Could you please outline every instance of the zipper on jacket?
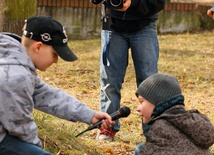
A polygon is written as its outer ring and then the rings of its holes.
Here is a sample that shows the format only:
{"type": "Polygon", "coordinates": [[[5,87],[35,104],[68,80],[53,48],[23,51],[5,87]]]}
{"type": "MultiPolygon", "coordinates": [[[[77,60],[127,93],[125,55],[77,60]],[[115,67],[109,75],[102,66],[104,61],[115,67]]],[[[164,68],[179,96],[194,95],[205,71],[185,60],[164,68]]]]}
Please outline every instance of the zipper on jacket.
{"type": "Polygon", "coordinates": [[[121,19],[125,20],[126,10],[123,15],[123,18],[121,19]]]}

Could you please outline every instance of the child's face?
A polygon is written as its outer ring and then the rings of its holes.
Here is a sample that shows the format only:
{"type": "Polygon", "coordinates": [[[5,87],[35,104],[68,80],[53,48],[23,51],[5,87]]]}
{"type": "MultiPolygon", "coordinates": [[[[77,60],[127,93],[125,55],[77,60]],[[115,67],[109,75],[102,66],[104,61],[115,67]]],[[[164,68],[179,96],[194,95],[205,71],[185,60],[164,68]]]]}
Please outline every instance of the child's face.
{"type": "Polygon", "coordinates": [[[155,105],[145,99],[140,95],[138,96],[139,104],[137,108],[138,113],[139,112],[140,117],[143,121],[146,125],[151,118],[151,115],[155,106],[155,105]]]}
{"type": "Polygon", "coordinates": [[[41,46],[36,50],[38,50],[37,55],[36,54],[37,59],[35,59],[34,63],[37,69],[42,70],[40,71],[44,71],[54,63],[57,63],[58,59],[58,55],[57,55],[52,47],[52,46],[44,44],[40,42],[41,44],[41,46]]]}

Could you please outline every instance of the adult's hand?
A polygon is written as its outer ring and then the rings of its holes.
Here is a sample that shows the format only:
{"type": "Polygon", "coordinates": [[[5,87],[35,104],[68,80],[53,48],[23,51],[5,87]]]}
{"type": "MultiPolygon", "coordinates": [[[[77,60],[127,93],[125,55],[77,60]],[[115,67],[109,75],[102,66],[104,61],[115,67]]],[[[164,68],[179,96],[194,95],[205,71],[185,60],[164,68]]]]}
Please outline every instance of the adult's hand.
{"type": "Polygon", "coordinates": [[[213,17],[214,20],[214,7],[210,8],[212,9],[207,10],[207,15],[211,17],[213,17]]]}
{"type": "Polygon", "coordinates": [[[209,10],[211,9],[207,10],[207,15],[211,17],[212,17],[213,14],[211,10],[209,10]]]}
{"type": "Polygon", "coordinates": [[[123,8],[120,9],[116,9],[116,10],[124,12],[131,6],[131,0],[124,0],[123,8]]]}

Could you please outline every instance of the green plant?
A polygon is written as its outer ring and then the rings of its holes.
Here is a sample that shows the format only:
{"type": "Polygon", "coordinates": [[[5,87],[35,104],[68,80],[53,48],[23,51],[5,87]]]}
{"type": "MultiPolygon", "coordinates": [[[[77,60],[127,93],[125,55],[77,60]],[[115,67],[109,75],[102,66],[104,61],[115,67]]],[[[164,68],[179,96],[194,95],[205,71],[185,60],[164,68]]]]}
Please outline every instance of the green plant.
{"type": "Polygon", "coordinates": [[[4,11],[8,19],[12,20],[14,19],[18,20],[16,19],[21,19],[26,18],[30,16],[32,16],[36,14],[36,1],[34,0],[19,0],[14,2],[14,0],[5,0],[5,6],[4,11]]]}

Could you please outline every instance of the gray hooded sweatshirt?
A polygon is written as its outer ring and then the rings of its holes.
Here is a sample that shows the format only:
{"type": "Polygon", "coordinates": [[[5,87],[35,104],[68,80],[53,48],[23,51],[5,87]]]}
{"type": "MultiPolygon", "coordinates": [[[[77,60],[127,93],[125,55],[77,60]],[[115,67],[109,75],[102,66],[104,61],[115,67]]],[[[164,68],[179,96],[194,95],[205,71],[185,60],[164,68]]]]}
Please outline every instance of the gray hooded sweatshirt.
{"type": "Polygon", "coordinates": [[[34,144],[41,147],[41,142],[37,135],[38,128],[33,119],[32,114],[34,108],[44,112],[58,117],[64,119],[74,122],[78,121],[90,124],[95,111],[90,109],[83,103],[59,89],[51,87],[51,86],[43,82],[36,73],[36,69],[34,65],[29,57],[27,53],[19,41],[10,36],[0,32],[0,142],[6,134],[6,133],[15,136],[24,141],[30,143],[34,144]]]}

